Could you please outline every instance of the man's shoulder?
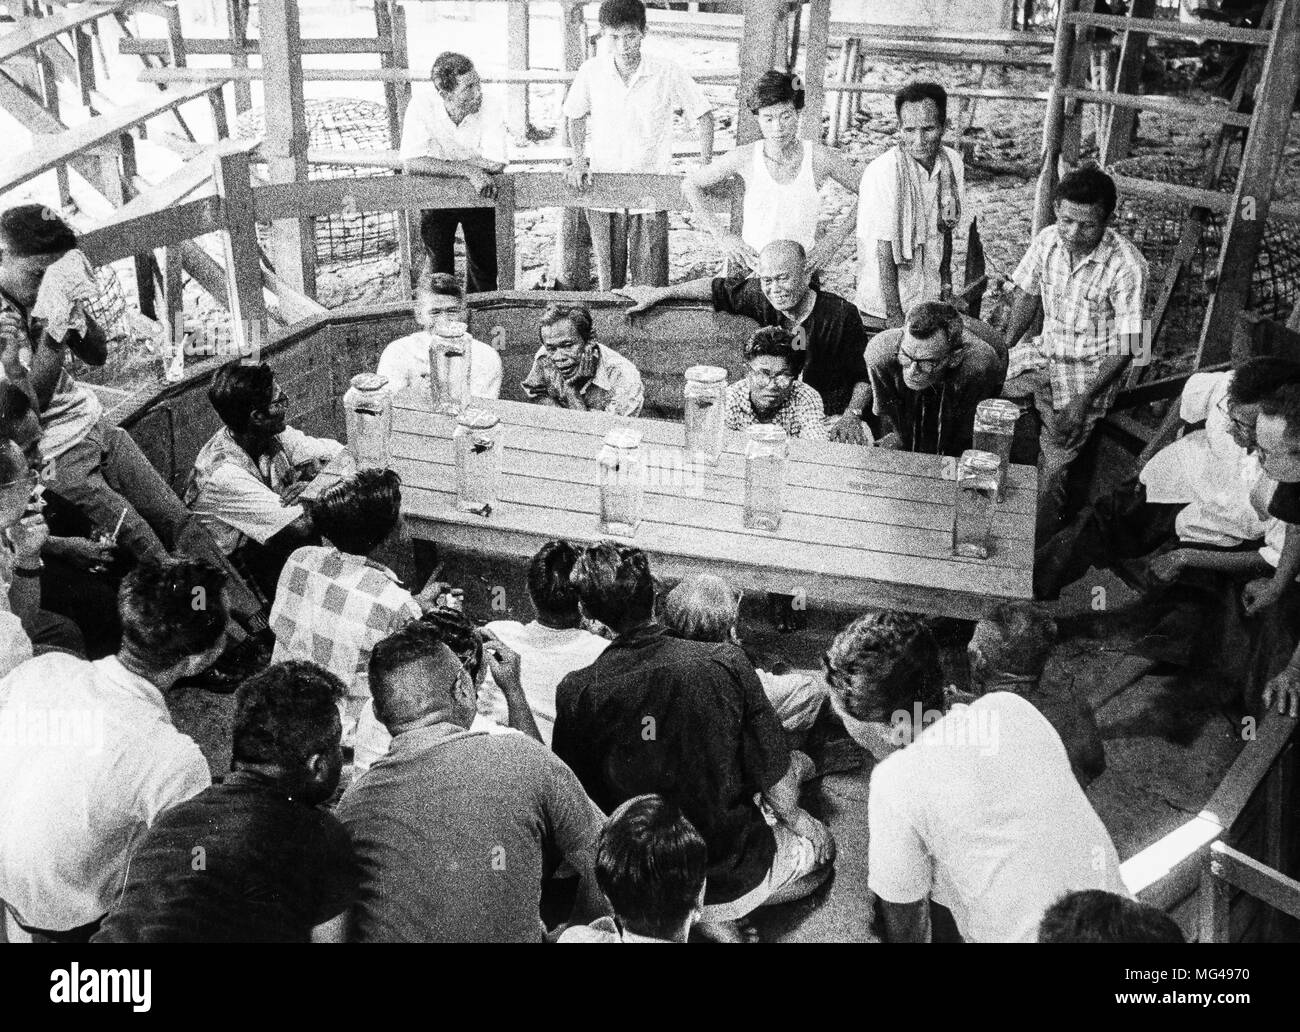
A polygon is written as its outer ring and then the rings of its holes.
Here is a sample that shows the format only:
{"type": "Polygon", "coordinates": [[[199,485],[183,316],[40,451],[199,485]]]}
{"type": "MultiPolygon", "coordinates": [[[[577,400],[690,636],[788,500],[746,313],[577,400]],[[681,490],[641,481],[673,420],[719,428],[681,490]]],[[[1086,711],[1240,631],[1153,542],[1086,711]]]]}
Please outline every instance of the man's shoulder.
{"type": "Polygon", "coordinates": [[[890,146],[870,161],[864,169],[864,179],[867,175],[878,176],[895,173],[898,154],[897,146],[890,146]]]}
{"type": "Polygon", "coordinates": [[[847,322],[855,322],[861,328],[861,317],[856,305],[842,296],[822,287],[817,292],[815,304],[815,308],[820,308],[826,313],[843,319],[847,322]]]}
{"type": "Polygon", "coordinates": [[[616,350],[601,342],[597,341],[603,362],[607,362],[611,367],[620,369],[625,375],[640,378],[640,373],[633,362],[616,350]]]}
{"type": "Polygon", "coordinates": [[[1123,234],[1116,230],[1108,227],[1106,231],[1106,239],[1123,263],[1140,269],[1145,272],[1148,266],[1147,261],[1138,246],[1131,240],[1123,234]]]}

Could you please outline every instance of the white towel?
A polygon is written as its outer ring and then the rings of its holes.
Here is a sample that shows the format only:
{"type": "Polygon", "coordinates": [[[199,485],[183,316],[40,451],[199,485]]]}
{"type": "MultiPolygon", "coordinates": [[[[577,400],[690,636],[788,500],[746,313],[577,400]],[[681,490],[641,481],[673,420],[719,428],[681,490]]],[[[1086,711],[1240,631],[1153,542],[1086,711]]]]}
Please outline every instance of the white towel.
{"type": "Polygon", "coordinates": [[[30,317],[43,320],[47,334],[56,341],[61,341],[70,329],[85,334],[87,327],[84,305],[99,293],[92,269],[83,253],[74,248],[46,269],[30,317]]]}

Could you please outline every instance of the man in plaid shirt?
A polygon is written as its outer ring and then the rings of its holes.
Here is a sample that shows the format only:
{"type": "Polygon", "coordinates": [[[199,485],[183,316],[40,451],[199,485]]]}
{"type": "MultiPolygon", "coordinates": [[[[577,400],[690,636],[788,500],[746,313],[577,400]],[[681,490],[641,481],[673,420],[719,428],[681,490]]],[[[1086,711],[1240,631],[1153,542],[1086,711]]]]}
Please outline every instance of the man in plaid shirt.
{"type": "Polygon", "coordinates": [[[1014,352],[1003,396],[1028,399],[1041,418],[1038,513],[1038,540],[1044,540],[1059,526],[1071,465],[1084,448],[1097,422],[1106,415],[1121,386],[1121,374],[1133,357],[1148,361],[1143,321],[1148,265],[1136,246],[1108,226],[1118,198],[1113,180],[1094,165],[1064,175],[1054,194],[1055,223],[1038,233],[1014,274],[1015,293],[1007,328],[1007,343],[1014,346],[1027,331],[1042,305],[1043,331],[1036,351],[1019,348],[1014,352]]]}
{"type": "Polygon", "coordinates": [[[807,352],[796,347],[795,337],[788,331],[779,327],[764,327],[755,332],[745,346],[743,352],[747,367],[747,377],[728,387],[725,396],[725,421],[728,429],[743,430],[756,423],[777,424],[791,437],[819,440],[829,440],[822,397],[815,389],[796,379],[802,369],[807,352]]]}

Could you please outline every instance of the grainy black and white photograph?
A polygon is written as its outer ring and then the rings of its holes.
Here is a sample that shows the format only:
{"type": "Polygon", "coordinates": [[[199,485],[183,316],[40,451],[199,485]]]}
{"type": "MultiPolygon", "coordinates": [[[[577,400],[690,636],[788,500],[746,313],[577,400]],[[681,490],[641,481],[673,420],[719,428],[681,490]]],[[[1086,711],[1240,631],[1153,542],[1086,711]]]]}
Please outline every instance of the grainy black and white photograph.
{"type": "Polygon", "coordinates": [[[65,946],[33,983],[38,999],[148,1011],[170,956],[96,949],[122,943],[1127,943],[1096,995],[1114,1011],[1185,1005],[1226,1014],[1263,998],[1247,964],[1146,945],[1300,941],[1300,800],[1294,742],[1300,683],[1300,0],[604,0],[6,0],[0,10],[0,942],[65,946]]]}

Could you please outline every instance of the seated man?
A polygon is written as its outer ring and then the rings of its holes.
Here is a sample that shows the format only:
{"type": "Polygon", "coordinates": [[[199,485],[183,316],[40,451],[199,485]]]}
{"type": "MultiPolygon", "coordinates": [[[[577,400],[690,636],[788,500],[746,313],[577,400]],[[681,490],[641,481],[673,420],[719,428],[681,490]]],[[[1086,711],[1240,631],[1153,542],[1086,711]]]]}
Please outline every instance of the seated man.
{"type": "Polygon", "coordinates": [[[709,843],[709,873],[704,921],[726,938],[739,938],[741,920],[759,907],[805,897],[829,876],[836,846],[828,829],[798,805],[800,785],[812,769],[807,756],[788,753],[781,727],[749,660],[733,645],[684,641],[670,637],[653,616],[654,586],[647,558],[639,549],[603,542],[585,549],[572,572],[585,614],[608,626],[617,637],[588,668],[571,673],[559,683],[553,748],[572,768],[598,807],[609,812],[633,796],[658,792],[677,804],[709,843]],[[770,826],[755,799],[760,794],[776,818],[770,826]]]}
{"type": "Polygon", "coordinates": [[[560,934],[559,943],[586,943],[687,942],[691,927],[703,911],[708,852],[703,838],[677,806],[658,795],[648,794],[629,799],[616,809],[601,832],[596,846],[595,877],[615,916],[601,918],[591,924],[571,927],[560,934]]]}
{"type": "Polygon", "coordinates": [[[867,444],[861,421],[869,392],[863,355],[867,342],[857,310],[851,303],[828,291],[812,289],[803,246],[794,241],[782,240],[770,243],[761,251],[756,275],[731,278],[704,278],[664,287],[627,287],[617,291],[637,302],[625,313],[630,317],[668,299],[711,300],[714,310],[750,317],[762,327],[777,327],[791,332],[806,353],[799,379],[817,392],[823,400],[831,440],[867,444]]]}
{"type": "Polygon", "coordinates": [[[148,830],[134,854],[121,897],[93,942],[275,942],[344,941],[343,915],[355,900],[358,876],[348,836],[334,816],[319,808],[336,790],[342,765],[338,703],[343,697],[343,683],[315,665],[295,661],[272,666],[239,685],[234,716],[232,771],[224,780],[164,813],[148,830]]]}
{"type": "Polygon", "coordinates": [[[606,911],[592,876],[593,852],[602,821],[573,773],[549,749],[521,734],[477,734],[470,729],[476,710],[475,688],[463,665],[429,624],[417,620],[375,645],[369,665],[375,712],[394,738],[388,754],[353,783],[336,810],[352,839],[362,874],[360,894],[351,916],[351,940],[365,942],[543,942],[544,929],[539,911],[543,870],[547,857],[564,856],[581,876],[575,920],[590,920],[606,911]]]}
{"type": "Polygon", "coordinates": [[[881,445],[914,452],[958,457],[972,446],[974,415],[979,402],[999,395],[1007,363],[990,344],[976,336],[967,337],[963,317],[951,304],[927,300],[912,307],[902,328],[885,330],[872,338],[865,355],[871,386],[873,426],[881,445]]]}
{"type": "Polygon", "coordinates": [[[963,940],[976,942],[1033,941],[1042,912],[1063,893],[1084,887],[1124,892],[1115,846],[1073,774],[1059,735],[1037,709],[1018,695],[1001,691],[981,695],[972,703],[947,706],[933,637],[919,618],[897,613],[874,613],[856,619],[836,638],[827,654],[828,681],[838,697],[846,698],[858,722],[873,726],[877,744],[888,752],[871,773],[868,807],[868,885],[879,901],[885,941],[930,941],[930,900],[948,909],[963,940]],[[896,658],[888,669],[878,663],[883,648],[896,658]]]}
{"type": "Polygon", "coordinates": [[[1157,907],[1114,893],[1097,890],[1082,890],[1065,894],[1047,909],[1040,922],[1037,941],[1041,943],[1182,943],[1186,940],[1180,928],[1166,912],[1157,907]]]}
{"type": "MultiPolygon", "coordinates": [[[[683,580],[668,594],[663,604],[662,618],[667,631],[684,640],[732,644],[745,648],[738,634],[739,597],[721,577],[706,574],[683,580]]],[[[827,696],[824,679],[802,672],[776,674],[756,668],[756,673],[782,727],[788,732],[808,731],[820,712],[827,696]]]]}
{"type": "Polygon", "coordinates": [[[789,331],[774,326],[757,330],[745,345],[743,353],[747,368],[746,378],[728,386],[724,399],[726,427],[733,430],[744,430],[755,424],[777,424],[790,436],[814,440],[828,440],[821,397],[814,388],[798,380],[807,352],[795,346],[796,341],[789,331]]]}
{"type": "Polygon", "coordinates": [[[554,303],[542,312],[539,328],[540,347],[529,372],[521,385],[528,398],[542,404],[578,410],[607,411],[619,416],[634,416],[640,412],[644,398],[641,375],[633,364],[611,349],[592,339],[592,316],[588,307],[581,303],[554,303]]]}
{"type": "Polygon", "coordinates": [[[1084,789],[1107,768],[1105,754],[1092,709],[1075,693],[1073,680],[1044,683],[1044,672],[1058,637],[1056,623],[1044,609],[1028,604],[1000,604],[978,622],[968,648],[971,684],[977,696],[1005,690],[1025,698],[1050,722],[1064,743],[1073,772],[1084,789]]]}
{"type": "MultiPolygon", "coordinates": [[[[520,656],[523,690],[544,744],[551,745],[556,709],[556,686],[567,673],[589,666],[608,644],[607,640],[583,627],[576,590],[569,579],[578,553],[567,541],[552,541],[543,546],[530,562],[527,578],[527,588],[536,618],[527,624],[505,620],[488,622],[483,629],[520,656]]],[[[490,702],[492,714],[499,723],[508,723],[506,700],[495,683],[489,681],[480,695],[490,702]]]]}
{"type": "Polygon", "coordinates": [[[0,750],[0,896],[20,926],[39,942],[86,942],[121,892],[134,845],[161,813],[206,789],[211,782],[208,764],[198,746],[173,726],[163,694],[180,679],[195,676],[213,663],[224,649],[228,614],[222,573],[201,562],[164,560],[139,564],[124,580],[119,599],[123,644],[118,654],[92,663],[57,652],[31,659],[0,682],[0,726],[63,728],[57,743],[32,735],[18,735],[0,750]]]}
{"type": "Polygon", "coordinates": [[[393,392],[416,391],[423,402],[429,398],[430,348],[436,337],[447,355],[446,367],[441,372],[445,383],[464,383],[468,363],[469,393],[472,397],[495,399],[499,397],[502,383],[502,362],[496,350],[468,334],[469,317],[464,291],[453,275],[433,272],[427,263],[420,273],[416,289],[415,316],[422,330],[391,342],[384,348],[376,371],[387,379],[393,392]]]}
{"type": "Polygon", "coordinates": [[[296,500],[318,470],[344,448],[337,441],[310,437],[286,424],[287,399],[268,364],[245,365],[236,360],[217,370],[207,394],[224,425],[199,451],[185,494],[185,503],[201,516],[225,555],[236,558],[269,600],[273,597],[281,569],[293,549],[318,540],[310,514],[296,500]]]}

